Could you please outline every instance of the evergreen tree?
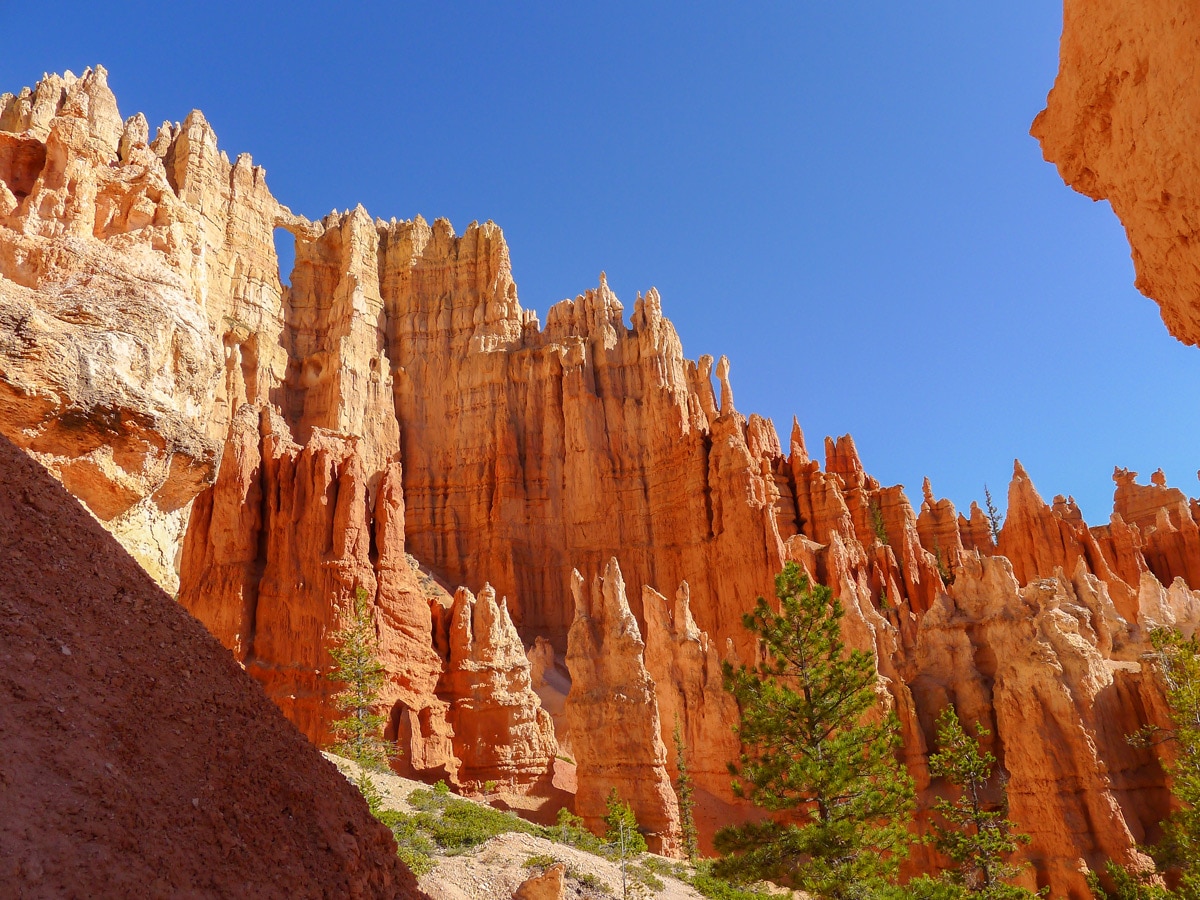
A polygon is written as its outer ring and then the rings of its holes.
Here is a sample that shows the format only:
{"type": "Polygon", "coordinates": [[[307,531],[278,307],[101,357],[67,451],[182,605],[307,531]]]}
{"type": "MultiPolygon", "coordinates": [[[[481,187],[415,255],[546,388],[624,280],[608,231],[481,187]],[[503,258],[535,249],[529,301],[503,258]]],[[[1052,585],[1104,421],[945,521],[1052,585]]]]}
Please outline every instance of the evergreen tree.
{"type": "Polygon", "coordinates": [[[386,771],[389,754],[387,745],[382,736],[385,718],[375,712],[384,679],[384,666],[380,663],[378,641],[370,613],[369,596],[364,588],[357,587],[353,602],[342,611],[342,627],[331,636],[329,652],[336,666],[327,676],[345,686],[333,696],[333,704],[344,715],[331,724],[337,741],[330,747],[331,752],[345,757],[358,765],[360,773],[356,783],[374,809],[378,806],[379,795],[369,773],[386,771]]]}
{"type": "Polygon", "coordinates": [[[679,811],[682,849],[687,860],[695,860],[699,854],[698,845],[698,834],[694,817],[694,785],[688,768],[686,746],[682,733],[680,721],[677,716],[673,736],[676,752],[676,765],[679,774],[675,784],[679,811]]]}
{"type": "Polygon", "coordinates": [[[1167,687],[1167,698],[1174,728],[1164,735],[1174,744],[1175,757],[1167,767],[1174,797],[1181,803],[1180,808],[1170,816],[1164,826],[1164,838],[1153,854],[1160,866],[1178,873],[1178,882],[1174,889],[1176,896],[1190,900],[1200,900],[1200,638],[1196,634],[1186,640],[1177,630],[1163,628],[1152,632],[1151,639],[1157,658],[1157,666],[1167,687]]]}
{"type": "Polygon", "coordinates": [[[604,818],[606,828],[605,841],[614,846],[623,857],[647,852],[648,846],[639,829],[635,814],[630,804],[621,800],[615,786],[606,798],[606,814],[604,818]]]}
{"type": "MultiPolygon", "coordinates": [[[[1006,818],[1007,809],[988,810],[984,801],[984,794],[997,762],[992,754],[981,751],[978,740],[964,730],[953,707],[948,706],[937,720],[937,751],[929,760],[931,775],[945,779],[959,790],[959,797],[954,802],[940,797],[932,807],[942,820],[933,822],[933,843],[958,866],[945,880],[962,887],[965,893],[993,900],[1032,900],[1039,895],[1005,882],[1022,871],[1020,867],[1007,861],[1020,844],[1030,842],[1027,835],[1014,833],[1015,824],[1006,818]]],[[[991,733],[981,725],[975,728],[980,739],[991,733]]]]}
{"type": "Polygon", "coordinates": [[[986,514],[989,524],[989,529],[994,543],[998,545],[1003,518],[995,505],[991,494],[985,483],[985,492],[986,514]]]}
{"type": "Polygon", "coordinates": [[[691,775],[688,769],[688,747],[683,740],[683,727],[679,725],[679,716],[676,716],[676,729],[673,736],[676,747],[676,768],[680,771],[676,783],[676,798],[679,803],[679,827],[680,839],[683,843],[683,853],[685,858],[694,859],[700,855],[700,838],[696,831],[696,785],[692,784],[691,775]]]}
{"type": "Polygon", "coordinates": [[[864,720],[877,703],[875,662],[870,652],[847,651],[841,639],[842,606],[827,587],[812,584],[793,562],[775,579],[780,611],[776,614],[762,597],[742,623],[758,637],[764,660],[751,667],[724,665],[725,684],[738,700],[742,716],[738,732],[745,748],[738,763],[730,766],[737,792],[767,810],[790,810],[796,823],[755,823],[722,829],[717,836],[718,874],[737,880],[769,879],[832,898],[864,896],[893,879],[909,842],[908,825],[913,804],[913,782],[895,756],[900,741],[898,720],[892,713],[873,723],[864,720]]]}

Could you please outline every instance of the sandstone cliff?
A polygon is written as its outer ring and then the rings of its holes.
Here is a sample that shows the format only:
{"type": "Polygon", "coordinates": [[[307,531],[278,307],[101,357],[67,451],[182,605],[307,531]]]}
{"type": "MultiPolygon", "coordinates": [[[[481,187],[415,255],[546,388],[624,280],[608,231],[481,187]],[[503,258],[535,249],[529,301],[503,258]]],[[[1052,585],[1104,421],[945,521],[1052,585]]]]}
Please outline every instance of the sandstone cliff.
{"type": "Polygon", "coordinates": [[[934,719],[947,702],[993,729],[992,748],[1007,771],[1014,818],[1034,835],[1031,877],[1064,896],[1084,897],[1083,866],[1131,858],[1166,809],[1164,777],[1154,754],[1129,748],[1123,734],[1162,715],[1161,700],[1141,662],[1147,625],[1173,622],[1192,629],[1200,618],[1200,509],[1180,492],[1118,470],[1115,512],[1109,524],[1089,528],[1067,497],[1045,504],[1018,463],[998,546],[979,507],[962,516],[926,484],[920,506],[868,475],[849,436],[825,442],[825,467],[810,456],[797,423],[785,450],[771,422],[736,410],[728,359],[689,361],[654,289],[636,299],[630,318],[606,282],[538,317],[520,306],[501,229],[474,223],[458,236],[446,221],[374,221],[360,208],[308,223],[275,202],[246,156],[229,165],[198,112],[147,143],[143,121],[120,122],[100,74],[53,80],[4,104],[0,174],[17,204],[0,222],[0,388],[6,392],[0,429],[40,456],[135,553],[152,544],[158,570],[307,734],[320,740],[329,722],[326,640],[338,605],[359,584],[370,591],[388,672],[389,735],[401,742],[407,765],[424,776],[470,780],[472,767],[523,780],[549,743],[509,632],[486,608],[487,646],[503,663],[473,658],[479,604],[462,595],[457,620],[437,585],[494,585],[536,663],[531,687],[554,700],[555,657],[567,653],[576,694],[603,720],[605,697],[627,689],[637,700],[636,746],[562,717],[559,735],[581,759],[579,803],[589,817],[609,787],[635,784],[657,831],[670,835],[669,739],[677,713],[710,794],[725,798],[719,772],[732,712],[716,681],[717,656],[754,654],[739,617],[792,559],[844,599],[848,641],[876,652],[881,680],[904,728],[906,760],[927,801],[941,788],[926,772],[934,719]],[[529,752],[471,755],[462,737],[486,721],[500,733],[534,734],[529,752]],[[156,318],[99,356],[88,348],[113,340],[105,321],[141,299],[156,318]],[[614,557],[634,591],[591,594],[572,595],[572,572],[615,572],[614,557]],[[280,285],[271,237],[274,226],[290,228],[298,246],[290,289],[280,285]],[[129,361],[176,378],[143,399],[130,390],[129,361]],[[154,341],[184,320],[195,324],[169,356],[154,341]],[[85,279],[97,258],[121,289],[85,279]],[[622,664],[600,664],[593,652],[614,640],[622,664]],[[83,380],[57,358],[92,361],[83,380]],[[688,584],[670,611],[659,593],[688,584]],[[587,773],[586,759],[620,763],[587,773]]]}
{"type": "Polygon", "coordinates": [[[1200,156],[1194,148],[1200,109],[1200,79],[1195,60],[1200,34],[1200,10],[1186,0],[1147,0],[1131,4],[1120,0],[1065,0],[1059,71],[1045,109],[1034,121],[1032,133],[1040,141],[1045,159],[1056,164],[1065,183],[1095,200],[1107,199],[1124,226],[1131,246],[1138,290],[1159,303],[1164,322],[1175,337],[1192,346],[1200,342],[1200,243],[1197,239],[1197,188],[1200,184],[1200,156]]]}
{"type": "Polygon", "coordinates": [[[648,841],[653,852],[676,856],[680,840],[678,804],[666,770],[667,754],[663,739],[655,683],[645,668],[644,657],[646,646],[627,600],[623,579],[616,559],[610,559],[601,576],[597,573],[588,590],[580,573],[574,573],[572,585],[576,615],[569,632],[566,660],[572,680],[565,711],[577,768],[576,812],[590,828],[601,832],[610,790],[633,809],[640,826],[649,832],[648,841]]]}
{"type": "Polygon", "coordinates": [[[507,779],[519,784],[547,778],[557,749],[553,723],[533,692],[530,673],[531,666],[503,599],[497,604],[494,588],[486,584],[476,599],[466,588],[458,588],[451,608],[442,618],[437,637],[446,649],[447,662],[437,692],[450,706],[446,717],[453,731],[453,753],[461,761],[460,780],[478,783],[507,779]]]}

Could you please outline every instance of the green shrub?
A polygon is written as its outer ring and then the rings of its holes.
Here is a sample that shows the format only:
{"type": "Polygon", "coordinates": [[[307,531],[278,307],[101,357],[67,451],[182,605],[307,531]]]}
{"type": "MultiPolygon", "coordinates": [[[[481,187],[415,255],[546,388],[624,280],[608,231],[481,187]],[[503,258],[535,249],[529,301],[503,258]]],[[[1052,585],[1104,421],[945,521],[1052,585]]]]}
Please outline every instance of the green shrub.
{"type": "Polygon", "coordinates": [[[436,848],[429,836],[420,829],[416,816],[409,815],[395,810],[381,810],[375,813],[380,822],[390,829],[397,843],[399,857],[415,875],[420,876],[432,871],[436,866],[434,858],[436,848]]]}
{"type": "Polygon", "coordinates": [[[771,893],[751,887],[743,886],[736,886],[712,874],[711,861],[702,861],[696,865],[694,872],[690,877],[681,872],[678,876],[704,896],[716,900],[776,900],[771,893]]]}
{"type": "Polygon", "coordinates": [[[611,888],[601,879],[591,873],[581,873],[574,871],[570,873],[580,886],[590,890],[605,894],[612,894],[611,888]]]}
{"type": "Polygon", "coordinates": [[[536,854],[528,857],[523,864],[526,868],[539,868],[543,869],[548,868],[556,864],[557,860],[552,856],[548,854],[536,854]]]}
{"type": "Polygon", "coordinates": [[[628,874],[634,879],[653,891],[662,891],[665,887],[665,883],[653,872],[648,868],[642,865],[635,863],[630,863],[627,867],[628,874]]]}
{"type": "Polygon", "coordinates": [[[418,811],[414,818],[419,828],[443,850],[453,855],[475,848],[501,833],[518,832],[549,838],[548,830],[527,822],[510,813],[451,796],[448,789],[438,785],[431,791],[420,789],[414,790],[408,797],[408,804],[418,811]]]}
{"type": "Polygon", "coordinates": [[[578,849],[608,858],[609,852],[601,839],[594,835],[584,827],[583,819],[564,807],[560,809],[557,815],[557,824],[547,836],[560,843],[575,847],[578,849]]]}

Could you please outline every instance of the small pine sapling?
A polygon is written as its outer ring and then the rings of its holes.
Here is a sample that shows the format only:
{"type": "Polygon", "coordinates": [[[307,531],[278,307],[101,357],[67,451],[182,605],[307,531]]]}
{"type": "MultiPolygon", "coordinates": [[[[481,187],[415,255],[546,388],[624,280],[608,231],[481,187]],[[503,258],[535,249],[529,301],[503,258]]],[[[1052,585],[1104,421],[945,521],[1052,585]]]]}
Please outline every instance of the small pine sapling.
{"type": "MultiPolygon", "coordinates": [[[[945,779],[959,791],[957,800],[938,798],[932,809],[941,821],[933,821],[933,844],[958,867],[944,879],[962,888],[966,894],[992,900],[1032,900],[1039,895],[1007,883],[1023,869],[1008,860],[1021,844],[1029,843],[1029,836],[1015,832],[1015,824],[1007,818],[1006,804],[991,810],[985,800],[985,793],[997,763],[993,754],[981,751],[979,741],[964,730],[953,707],[948,706],[937,719],[937,751],[929,758],[930,774],[945,779]]],[[[982,725],[975,727],[979,738],[986,738],[991,732],[982,725]]]]}
{"type": "Polygon", "coordinates": [[[993,501],[990,491],[985,482],[984,489],[985,497],[986,513],[989,524],[989,528],[994,544],[998,544],[1003,520],[1003,516],[999,512],[993,501]]]}

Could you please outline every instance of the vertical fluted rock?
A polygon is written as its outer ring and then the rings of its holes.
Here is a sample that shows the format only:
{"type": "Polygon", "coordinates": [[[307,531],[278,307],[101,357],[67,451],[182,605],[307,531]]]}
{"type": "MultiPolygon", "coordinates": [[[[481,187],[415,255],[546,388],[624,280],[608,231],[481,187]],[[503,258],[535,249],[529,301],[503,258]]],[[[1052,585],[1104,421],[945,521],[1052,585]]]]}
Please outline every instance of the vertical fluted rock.
{"type": "Polygon", "coordinates": [[[503,599],[497,604],[494,588],[486,584],[477,597],[464,587],[459,588],[441,626],[447,631],[444,640],[449,654],[438,686],[437,695],[449,705],[447,719],[453,729],[453,751],[461,764],[458,774],[459,783],[497,781],[518,785],[546,779],[557,750],[552,721],[532,689],[529,662],[503,599]]]}
{"type": "Polygon", "coordinates": [[[303,441],[314,427],[361,437],[361,458],[373,485],[399,446],[399,428],[394,407],[391,369],[385,350],[386,324],[379,283],[378,234],[371,216],[360,206],[345,215],[330,214],[321,224],[324,231],[314,240],[296,239],[296,265],[285,300],[290,356],[283,409],[299,439],[303,441]]]}
{"type": "Polygon", "coordinates": [[[572,682],[566,705],[566,717],[577,768],[576,812],[592,830],[601,830],[607,795],[614,788],[621,799],[632,806],[640,826],[647,831],[652,850],[670,855],[678,852],[679,832],[678,806],[667,771],[667,755],[653,681],[644,664],[645,644],[626,598],[625,584],[615,557],[587,588],[578,572],[573,573],[571,586],[575,604],[575,619],[570,629],[566,659],[572,682]]]}
{"type": "Polygon", "coordinates": [[[736,760],[740,747],[732,728],[740,719],[736,702],[723,686],[720,655],[714,642],[698,628],[690,610],[690,595],[687,583],[682,582],[672,602],[648,586],[643,587],[643,609],[646,621],[645,666],[654,682],[663,742],[668,752],[667,767],[673,782],[678,776],[674,732],[677,727],[685,743],[689,770],[697,787],[725,800],[733,800],[727,764],[736,760]]]}
{"type": "Polygon", "coordinates": [[[361,586],[369,592],[387,676],[383,697],[391,712],[390,731],[408,745],[400,747],[413,767],[438,768],[451,757],[447,728],[439,727],[446,708],[434,693],[442,664],[433,647],[430,605],[404,553],[400,465],[394,464],[384,473],[374,506],[369,505],[366,477],[355,439],[315,429],[303,447],[295,443],[280,415],[246,405],[238,412],[216,485],[195,502],[183,554],[181,602],[226,644],[292,720],[319,745],[329,742],[329,723],[336,715],[329,699],[338,686],[324,676],[330,669],[327,638],[338,626],[339,607],[361,586]],[[404,729],[403,716],[426,718],[421,727],[404,729]]]}

